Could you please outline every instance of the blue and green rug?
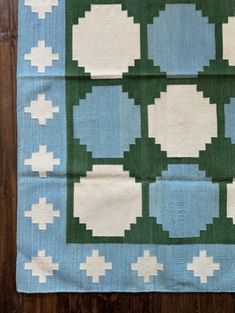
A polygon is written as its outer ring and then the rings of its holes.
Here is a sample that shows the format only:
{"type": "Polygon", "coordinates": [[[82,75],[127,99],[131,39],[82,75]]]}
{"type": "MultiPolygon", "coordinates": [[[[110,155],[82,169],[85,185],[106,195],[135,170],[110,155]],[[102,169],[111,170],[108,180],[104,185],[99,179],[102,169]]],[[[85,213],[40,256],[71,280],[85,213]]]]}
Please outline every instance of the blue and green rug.
{"type": "Polygon", "coordinates": [[[118,291],[122,292],[161,291],[179,292],[200,291],[235,291],[235,0],[24,0],[19,1],[18,84],[18,216],[17,239],[17,290],[23,292],[71,292],[118,291]]]}

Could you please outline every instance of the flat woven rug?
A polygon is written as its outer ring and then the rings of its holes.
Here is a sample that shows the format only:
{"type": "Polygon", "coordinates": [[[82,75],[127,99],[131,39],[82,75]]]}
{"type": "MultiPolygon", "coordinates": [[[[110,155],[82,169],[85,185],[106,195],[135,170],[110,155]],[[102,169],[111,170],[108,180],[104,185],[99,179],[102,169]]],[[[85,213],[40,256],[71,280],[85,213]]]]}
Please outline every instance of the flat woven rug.
{"type": "Polygon", "coordinates": [[[17,239],[17,290],[23,292],[71,292],[118,291],[122,292],[161,291],[179,292],[200,291],[235,291],[235,0],[19,0],[18,84],[18,216],[17,239]]]}

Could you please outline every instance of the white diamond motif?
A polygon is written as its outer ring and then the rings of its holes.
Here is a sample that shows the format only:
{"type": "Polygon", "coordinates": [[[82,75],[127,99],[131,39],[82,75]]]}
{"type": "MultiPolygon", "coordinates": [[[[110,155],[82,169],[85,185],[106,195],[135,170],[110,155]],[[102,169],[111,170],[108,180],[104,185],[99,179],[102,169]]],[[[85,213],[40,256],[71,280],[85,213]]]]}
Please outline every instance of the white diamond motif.
{"type": "Polygon", "coordinates": [[[207,254],[206,250],[201,250],[198,257],[193,257],[193,262],[187,264],[187,270],[189,270],[193,271],[195,277],[199,277],[201,283],[207,283],[207,278],[209,277],[213,277],[214,275],[214,271],[219,270],[220,268],[220,263],[214,263],[213,258],[212,256],[207,256],[207,254]]]}
{"type": "Polygon", "coordinates": [[[38,72],[41,73],[45,73],[46,66],[47,67],[51,67],[53,64],[53,60],[59,60],[59,54],[54,54],[52,51],[52,47],[46,47],[45,45],[45,41],[43,40],[39,41],[38,42],[38,46],[36,47],[32,47],[30,53],[24,55],[24,59],[29,61],[31,62],[31,66],[35,66],[38,68],[38,72]]]}
{"type": "Polygon", "coordinates": [[[60,165],[60,159],[54,159],[53,154],[53,152],[47,152],[47,148],[46,145],[40,145],[39,150],[39,152],[33,153],[31,159],[25,159],[24,164],[25,165],[30,165],[33,172],[38,172],[40,177],[47,177],[47,172],[52,172],[53,170],[54,165],[60,165]]]}
{"type": "Polygon", "coordinates": [[[39,124],[42,125],[46,125],[47,119],[53,119],[53,114],[55,113],[59,113],[59,107],[53,107],[52,101],[48,100],[45,99],[45,94],[38,94],[37,99],[38,100],[31,101],[30,107],[26,107],[24,111],[31,114],[31,118],[34,119],[38,119],[39,124]]]}
{"type": "Polygon", "coordinates": [[[57,210],[53,210],[53,204],[51,203],[47,203],[45,197],[39,198],[39,203],[37,204],[32,204],[31,211],[25,211],[25,217],[31,217],[32,219],[32,223],[34,224],[38,224],[39,226],[39,230],[46,230],[47,223],[48,224],[53,224],[53,218],[55,217],[59,217],[61,213],[57,210]]]}
{"type": "Polygon", "coordinates": [[[27,270],[31,270],[32,272],[32,276],[38,276],[39,278],[39,283],[46,283],[46,280],[47,276],[53,276],[53,271],[58,270],[59,270],[59,263],[53,263],[52,261],[52,257],[50,256],[45,256],[45,250],[39,250],[38,252],[38,256],[33,256],[31,260],[31,262],[25,263],[24,269],[27,270]]]}
{"type": "Polygon", "coordinates": [[[150,281],[150,277],[152,276],[156,276],[158,275],[158,271],[163,271],[164,267],[162,263],[158,263],[157,257],[153,256],[150,256],[150,251],[148,250],[144,250],[144,252],[143,256],[137,258],[137,262],[131,264],[131,269],[138,272],[138,276],[144,277],[143,278],[145,283],[147,283],[150,281]]]}
{"type": "Polygon", "coordinates": [[[92,282],[95,283],[99,283],[99,280],[100,276],[105,276],[106,272],[106,270],[111,269],[112,269],[112,263],[109,263],[105,262],[105,257],[99,255],[99,251],[97,250],[93,250],[92,252],[92,256],[87,256],[86,258],[86,262],[80,264],[80,270],[85,270],[87,276],[92,278],[92,282]]]}
{"type": "Polygon", "coordinates": [[[31,8],[32,12],[37,13],[39,19],[45,19],[46,15],[46,13],[51,13],[53,8],[53,6],[58,6],[58,0],[25,0],[25,5],[27,6],[31,6],[31,8]]]}

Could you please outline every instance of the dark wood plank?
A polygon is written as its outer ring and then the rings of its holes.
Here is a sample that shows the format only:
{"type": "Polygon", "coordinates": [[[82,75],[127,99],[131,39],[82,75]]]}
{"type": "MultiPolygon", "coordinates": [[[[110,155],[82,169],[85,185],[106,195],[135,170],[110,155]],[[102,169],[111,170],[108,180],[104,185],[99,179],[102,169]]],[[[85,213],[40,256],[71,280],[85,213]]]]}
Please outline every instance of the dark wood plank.
{"type": "Polygon", "coordinates": [[[1,1],[0,2],[0,155],[0,211],[1,213],[0,226],[0,289],[1,299],[0,312],[17,312],[20,305],[21,298],[15,293],[15,259],[16,249],[15,245],[16,235],[16,116],[15,111],[16,83],[15,79],[16,63],[16,18],[17,10],[16,1],[1,1]]]}
{"type": "Polygon", "coordinates": [[[222,294],[190,294],[149,293],[133,294],[129,293],[87,294],[20,294],[16,292],[15,281],[16,237],[16,121],[16,77],[17,31],[17,0],[0,0],[0,313],[113,313],[156,313],[231,313],[235,312],[235,297],[232,293],[222,294]]]}

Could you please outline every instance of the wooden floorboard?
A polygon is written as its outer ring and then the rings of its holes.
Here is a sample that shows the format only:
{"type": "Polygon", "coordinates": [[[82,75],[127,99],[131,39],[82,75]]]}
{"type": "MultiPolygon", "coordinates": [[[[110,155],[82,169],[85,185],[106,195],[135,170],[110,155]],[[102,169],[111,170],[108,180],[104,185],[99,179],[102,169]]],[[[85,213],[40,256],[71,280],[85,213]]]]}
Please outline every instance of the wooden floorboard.
{"type": "Polygon", "coordinates": [[[15,279],[16,241],[16,204],[17,200],[16,185],[16,149],[17,145],[16,138],[16,68],[17,42],[17,0],[0,0],[0,313],[113,313],[127,313],[131,312],[138,313],[235,313],[235,297],[233,293],[215,294],[192,294],[142,293],[143,294],[120,293],[68,294],[21,294],[16,292],[15,279]]]}

